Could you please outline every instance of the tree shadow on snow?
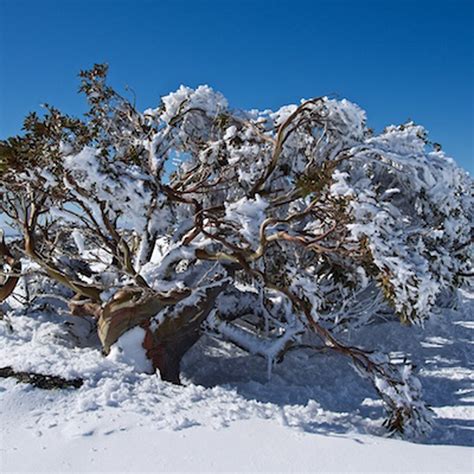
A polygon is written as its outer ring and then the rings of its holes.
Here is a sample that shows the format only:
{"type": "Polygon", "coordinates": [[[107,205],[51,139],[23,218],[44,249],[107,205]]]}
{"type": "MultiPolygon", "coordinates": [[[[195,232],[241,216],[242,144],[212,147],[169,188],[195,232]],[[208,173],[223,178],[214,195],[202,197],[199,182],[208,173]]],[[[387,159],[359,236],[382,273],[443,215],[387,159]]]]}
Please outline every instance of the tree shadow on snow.
{"type": "MultiPolygon", "coordinates": [[[[379,427],[384,413],[376,393],[369,383],[358,376],[343,357],[336,354],[311,353],[305,350],[288,354],[283,362],[274,367],[271,379],[267,380],[265,361],[249,355],[230,345],[204,337],[184,360],[184,374],[189,381],[206,387],[223,386],[233,390],[246,399],[274,405],[280,408],[283,423],[306,432],[330,435],[341,435],[353,431],[383,434],[379,427]]],[[[436,414],[433,432],[420,442],[427,444],[441,444],[474,446],[474,422],[472,418],[474,406],[474,391],[472,387],[472,326],[462,319],[458,316],[447,320],[435,320],[424,328],[407,328],[393,322],[376,325],[366,328],[350,341],[364,347],[389,352],[395,359],[403,354],[420,369],[419,376],[422,383],[426,402],[432,407],[436,414]]]]}

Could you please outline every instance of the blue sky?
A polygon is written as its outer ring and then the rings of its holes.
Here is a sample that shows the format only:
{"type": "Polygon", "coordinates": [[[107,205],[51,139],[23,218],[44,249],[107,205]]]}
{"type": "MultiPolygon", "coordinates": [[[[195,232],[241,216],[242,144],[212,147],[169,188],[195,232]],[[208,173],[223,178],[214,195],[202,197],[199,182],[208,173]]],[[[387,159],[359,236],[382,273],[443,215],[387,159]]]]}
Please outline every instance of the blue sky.
{"type": "Polygon", "coordinates": [[[205,83],[221,91],[235,108],[274,108],[304,98],[334,93],[356,102],[367,111],[370,126],[378,130],[389,124],[403,122],[410,118],[428,129],[432,140],[437,142],[466,169],[474,175],[473,130],[473,67],[473,0],[428,1],[342,0],[324,1],[168,0],[73,0],[51,1],[0,0],[0,138],[19,133],[24,114],[46,101],[73,115],[85,111],[84,101],[77,93],[77,72],[97,62],[109,62],[111,83],[122,92],[127,84],[133,88],[140,108],[156,106],[161,96],[183,84],[194,86],[205,83]]]}

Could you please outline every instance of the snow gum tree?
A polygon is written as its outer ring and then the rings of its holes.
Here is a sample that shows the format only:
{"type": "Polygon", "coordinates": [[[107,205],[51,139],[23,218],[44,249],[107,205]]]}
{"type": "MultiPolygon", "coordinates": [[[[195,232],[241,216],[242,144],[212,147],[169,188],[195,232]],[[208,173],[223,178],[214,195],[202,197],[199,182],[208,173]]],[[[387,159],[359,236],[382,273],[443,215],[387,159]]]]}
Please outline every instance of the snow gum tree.
{"type": "Polygon", "coordinates": [[[365,112],[349,101],[319,97],[269,112],[231,110],[224,96],[203,85],[194,90],[183,86],[161,99],[159,107],[141,112],[106,84],[107,67],[99,64],[80,74],[82,90],[90,106],[84,119],[72,118],[47,105],[42,116],[32,113],[25,120],[24,133],[0,142],[0,211],[17,233],[0,246],[4,269],[0,298],[5,301],[12,293],[25,265],[55,284],[68,299],[70,314],[94,317],[104,354],[125,332],[139,325],[143,329],[143,349],[164,380],[179,383],[181,358],[205,331],[267,360],[268,371],[291,350],[304,347],[334,351],[347,359],[361,376],[371,382],[385,404],[387,430],[413,436],[429,430],[430,414],[421,397],[421,387],[409,364],[393,364],[386,355],[343,342],[352,330],[383,318],[399,318],[402,324],[422,324],[437,305],[440,295],[450,294],[472,274],[472,179],[436,146],[429,142],[424,128],[411,122],[374,134],[366,125],[365,112]]]}

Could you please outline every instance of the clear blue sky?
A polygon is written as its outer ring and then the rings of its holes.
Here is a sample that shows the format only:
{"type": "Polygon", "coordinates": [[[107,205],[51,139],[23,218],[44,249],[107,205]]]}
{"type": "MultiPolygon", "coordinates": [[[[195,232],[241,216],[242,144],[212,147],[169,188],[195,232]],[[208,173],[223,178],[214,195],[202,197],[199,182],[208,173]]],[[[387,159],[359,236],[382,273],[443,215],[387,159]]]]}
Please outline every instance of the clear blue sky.
{"type": "Polygon", "coordinates": [[[139,108],[157,106],[160,97],[182,84],[193,86],[206,83],[221,91],[235,108],[274,108],[304,98],[328,94],[337,94],[356,102],[368,111],[369,125],[378,130],[389,124],[402,122],[410,118],[428,128],[431,139],[437,142],[465,168],[474,174],[473,129],[473,4],[473,0],[398,0],[268,1],[224,0],[219,1],[71,0],[0,0],[0,137],[18,133],[25,114],[46,101],[71,114],[80,114],[86,109],[83,100],[77,93],[77,72],[97,62],[109,62],[111,83],[122,92],[127,84],[135,90],[139,108]]]}

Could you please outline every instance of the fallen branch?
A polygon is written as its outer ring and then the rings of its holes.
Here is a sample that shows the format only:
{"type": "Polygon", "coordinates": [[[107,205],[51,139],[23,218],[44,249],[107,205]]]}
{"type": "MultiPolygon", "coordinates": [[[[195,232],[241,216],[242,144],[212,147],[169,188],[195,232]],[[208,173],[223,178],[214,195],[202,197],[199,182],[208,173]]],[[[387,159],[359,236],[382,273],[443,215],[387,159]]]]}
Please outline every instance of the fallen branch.
{"type": "Polygon", "coordinates": [[[40,374],[29,372],[18,372],[9,367],[0,368],[0,377],[5,378],[9,378],[11,377],[16,378],[19,382],[32,384],[34,386],[43,389],[62,389],[71,387],[76,388],[80,388],[83,384],[83,380],[79,378],[69,380],[59,376],[40,374]]]}

